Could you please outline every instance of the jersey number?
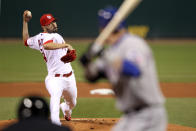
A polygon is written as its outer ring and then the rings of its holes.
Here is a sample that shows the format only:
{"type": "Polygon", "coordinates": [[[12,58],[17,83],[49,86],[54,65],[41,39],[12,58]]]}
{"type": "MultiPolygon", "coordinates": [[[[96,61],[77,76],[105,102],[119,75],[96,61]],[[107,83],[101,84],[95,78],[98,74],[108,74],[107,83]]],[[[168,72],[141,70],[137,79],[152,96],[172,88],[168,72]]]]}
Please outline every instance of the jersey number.
{"type": "Polygon", "coordinates": [[[38,41],[40,49],[40,51],[42,54],[45,61],[46,63],[47,61],[47,59],[43,49],[43,45],[42,47],[43,43],[43,39],[42,39],[38,40],[38,41]]]}

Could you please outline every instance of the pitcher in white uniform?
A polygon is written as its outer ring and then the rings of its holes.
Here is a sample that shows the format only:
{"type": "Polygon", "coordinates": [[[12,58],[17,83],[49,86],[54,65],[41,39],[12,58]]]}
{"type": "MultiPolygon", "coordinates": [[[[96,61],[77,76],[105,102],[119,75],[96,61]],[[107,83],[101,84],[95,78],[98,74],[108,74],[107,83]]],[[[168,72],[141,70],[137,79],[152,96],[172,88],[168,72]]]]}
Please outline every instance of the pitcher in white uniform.
{"type": "MultiPolygon", "coordinates": [[[[156,69],[154,60],[153,55],[151,50],[145,41],[137,36],[128,33],[125,27],[125,23],[126,22],[122,21],[113,33],[107,38],[106,42],[112,45],[103,52],[101,56],[96,59],[96,61],[92,61],[84,54],[80,59],[86,69],[86,78],[91,81],[94,81],[104,76],[108,79],[113,86],[116,98],[116,106],[119,110],[123,112],[123,115],[118,123],[114,126],[113,131],[166,131],[167,125],[167,117],[164,106],[164,98],[162,94],[160,89],[159,84],[156,73],[156,69]]],[[[118,10],[112,7],[108,7],[99,11],[98,16],[98,20],[99,28],[102,29],[108,24],[116,12],[118,10]]]]}
{"type": "Polygon", "coordinates": [[[43,30],[43,32],[36,35],[32,37],[29,37],[28,28],[28,23],[30,19],[27,16],[27,11],[24,11],[23,18],[23,40],[26,46],[36,50],[39,50],[42,54],[47,66],[48,74],[46,78],[45,79],[45,84],[48,91],[50,95],[50,103],[51,121],[57,125],[61,125],[61,124],[59,116],[59,109],[61,108],[63,112],[64,116],[64,117],[67,121],[71,121],[71,116],[72,110],[76,105],[77,91],[76,82],[73,70],[70,63],[63,63],[60,59],[61,57],[65,55],[68,49],[73,50],[72,46],[68,44],[64,41],[63,37],[57,33],[56,33],[58,29],[57,28],[56,19],[50,14],[44,14],[40,19],[40,23],[43,30]],[[61,97],[65,98],[64,99],[64,102],[60,104],[61,97]]]}

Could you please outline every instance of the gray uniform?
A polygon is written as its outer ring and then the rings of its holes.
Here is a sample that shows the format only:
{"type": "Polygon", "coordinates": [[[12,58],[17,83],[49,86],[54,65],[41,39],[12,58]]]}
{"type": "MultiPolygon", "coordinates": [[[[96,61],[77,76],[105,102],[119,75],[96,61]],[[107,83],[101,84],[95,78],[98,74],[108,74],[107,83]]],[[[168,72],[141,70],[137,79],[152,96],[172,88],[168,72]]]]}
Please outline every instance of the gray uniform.
{"type": "Polygon", "coordinates": [[[116,105],[118,109],[124,113],[120,120],[117,124],[113,129],[115,131],[165,131],[167,126],[167,119],[164,107],[164,98],[160,90],[159,83],[157,79],[156,70],[153,55],[151,51],[146,42],[142,39],[136,36],[128,34],[124,34],[117,43],[116,43],[110,47],[104,52],[104,56],[96,61],[95,63],[91,65],[91,72],[92,74],[96,72],[96,70],[101,70],[105,72],[109,80],[113,86],[116,94],[116,105]],[[116,59],[126,60],[130,61],[136,65],[139,69],[141,73],[140,77],[122,76],[121,69],[117,70],[115,63],[116,59]]]}

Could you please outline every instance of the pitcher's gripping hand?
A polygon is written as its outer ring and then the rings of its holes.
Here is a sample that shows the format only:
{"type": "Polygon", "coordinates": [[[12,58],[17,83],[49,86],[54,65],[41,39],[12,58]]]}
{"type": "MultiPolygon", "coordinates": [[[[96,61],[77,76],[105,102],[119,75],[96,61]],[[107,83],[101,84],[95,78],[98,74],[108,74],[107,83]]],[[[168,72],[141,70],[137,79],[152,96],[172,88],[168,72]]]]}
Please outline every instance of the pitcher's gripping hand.
{"type": "Polygon", "coordinates": [[[25,10],[23,14],[23,19],[25,22],[29,22],[31,20],[32,16],[31,12],[29,10],[25,10]]]}

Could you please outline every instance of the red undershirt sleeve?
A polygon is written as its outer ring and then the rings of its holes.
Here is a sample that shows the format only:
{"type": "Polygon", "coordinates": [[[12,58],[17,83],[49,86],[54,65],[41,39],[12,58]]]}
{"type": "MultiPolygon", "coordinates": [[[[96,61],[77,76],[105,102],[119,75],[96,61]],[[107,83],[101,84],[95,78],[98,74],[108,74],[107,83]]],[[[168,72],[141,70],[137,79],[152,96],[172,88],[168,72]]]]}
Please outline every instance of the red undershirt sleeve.
{"type": "Polygon", "coordinates": [[[45,44],[53,42],[53,40],[49,40],[43,43],[44,46],[45,44]]]}
{"type": "Polygon", "coordinates": [[[24,42],[25,47],[26,46],[28,46],[27,41],[26,39],[24,42]]]}

